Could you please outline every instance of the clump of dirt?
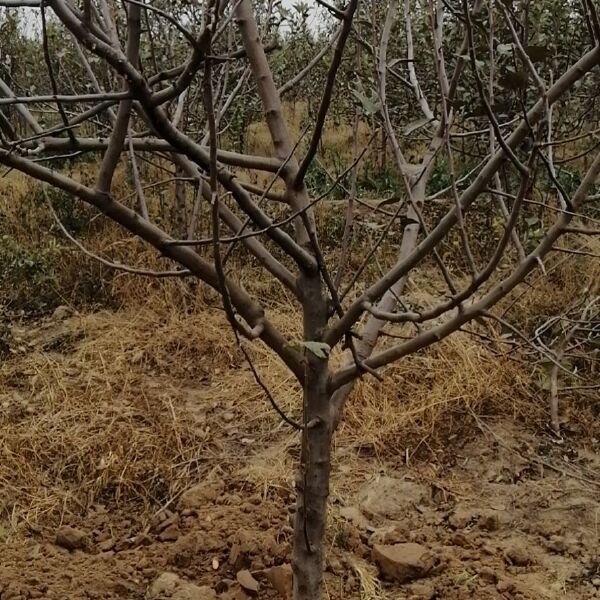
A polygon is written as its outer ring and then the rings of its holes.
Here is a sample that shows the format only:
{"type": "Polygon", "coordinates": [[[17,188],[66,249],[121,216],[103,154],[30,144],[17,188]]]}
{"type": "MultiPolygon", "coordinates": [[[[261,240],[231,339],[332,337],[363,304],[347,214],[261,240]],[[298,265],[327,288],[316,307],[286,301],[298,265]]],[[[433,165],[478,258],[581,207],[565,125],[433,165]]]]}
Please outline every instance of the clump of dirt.
{"type": "MultiPolygon", "coordinates": [[[[385,475],[363,481],[352,494],[335,498],[326,573],[331,598],[359,598],[371,584],[376,598],[485,598],[556,599],[565,597],[589,600],[599,591],[597,518],[600,513],[597,483],[586,479],[595,465],[560,462],[541,468],[536,454],[522,451],[535,446],[536,438],[512,426],[496,423],[457,451],[458,465],[449,473],[440,473],[434,481],[427,479],[423,464],[411,469],[391,464],[371,464],[373,469],[385,470],[385,475]]],[[[149,521],[95,504],[84,516],[64,515],[66,524],[57,529],[42,527],[3,542],[0,593],[1,600],[21,598],[142,598],[162,573],[173,573],[196,586],[207,586],[220,598],[250,598],[252,593],[242,586],[238,574],[245,573],[245,586],[254,581],[260,586],[261,598],[282,598],[271,582],[270,569],[289,566],[291,558],[291,530],[285,508],[293,500],[270,489],[266,494],[257,493],[244,479],[214,477],[194,484],[168,507],[158,511],[149,521]]],[[[347,486],[339,472],[333,482],[334,489],[347,486]]]]}

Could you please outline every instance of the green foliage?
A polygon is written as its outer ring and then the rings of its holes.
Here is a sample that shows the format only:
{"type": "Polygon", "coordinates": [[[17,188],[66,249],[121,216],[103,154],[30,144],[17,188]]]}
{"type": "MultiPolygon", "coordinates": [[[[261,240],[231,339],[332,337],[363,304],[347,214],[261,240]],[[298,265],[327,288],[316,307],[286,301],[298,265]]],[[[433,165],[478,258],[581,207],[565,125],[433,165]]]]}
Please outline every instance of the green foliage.
{"type": "Polygon", "coordinates": [[[381,197],[400,194],[404,188],[400,175],[397,170],[386,165],[383,169],[380,168],[371,161],[367,161],[360,173],[357,184],[358,192],[377,197],[381,197]]]}
{"type": "Polygon", "coordinates": [[[111,292],[113,272],[109,271],[99,263],[87,257],[78,250],[58,243],[54,238],[45,238],[44,243],[32,248],[18,242],[9,235],[1,235],[0,240],[0,287],[2,291],[0,307],[30,315],[43,314],[51,311],[59,305],[67,303],[77,306],[115,306],[115,301],[111,292]]]}
{"type": "Polygon", "coordinates": [[[560,169],[557,173],[557,179],[560,184],[566,193],[570,195],[574,193],[577,189],[581,183],[582,179],[582,174],[578,171],[564,169],[560,169]]]}
{"type": "Polygon", "coordinates": [[[543,238],[545,233],[545,230],[543,222],[537,215],[531,215],[524,220],[525,236],[525,248],[527,252],[533,251],[543,238]]]}
{"type": "Polygon", "coordinates": [[[362,91],[353,89],[351,91],[358,101],[362,109],[362,113],[366,116],[371,116],[377,114],[381,109],[381,104],[378,99],[377,93],[372,90],[370,96],[365,95],[362,91]]]}
{"type": "MultiPolygon", "coordinates": [[[[67,241],[49,211],[45,201],[41,186],[36,186],[19,211],[13,215],[0,213],[0,227],[4,233],[0,238],[0,307],[32,315],[50,312],[60,304],[70,303],[77,306],[86,305],[113,305],[111,290],[113,273],[92,259],[86,256],[67,241]]],[[[69,232],[85,242],[93,231],[91,218],[96,213],[89,207],[80,202],[74,202],[70,196],[59,190],[48,188],[48,195],[57,214],[69,232]]],[[[102,222],[97,220],[95,228],[102,222]]]]}
{"type": "MultiPolygon", "coordinates": [[[[306,186],[311,196],[318,196],[330,189],[333,183],[330,176],[322,165],[318,161],[313,161],[309,167],[305,180],[306,186]]],[[[338,199],[343,198],[344,194],[340,186],[336,186],[330,193],[330,199],[338,199]]],[[[345,183],[342,179],[341,185],[345,185],[345,183]]]]}
{"type": "MultiPolygon", "coordinates": [[[[64,226],[72,235],[77,236],[89,232],[91,220],[94,215],[94,211],[89,207],[80,201],[75,200],[68,194],[59,189],[49,187],[47,190],[48,197],[53,207],[56,214],[64,226]]],[[[36,189],[33,198],[34,205],[47,210],[47,205],[45,200],[42,186],[40,184],[36,189]]],[[[57,224],[52,222],[50,226],[50,231],[56,236],[60,238],[64,237],[57,224]]]]}
{"type": "Polygon", "coordinates": [[[58,300],[56,281],[52,266],[56,258],[55,247],[42,248],[36,251],[22,246],[8,235],[1,235],[0,240],[0,287],[3,291],[3,305],[16,309],[38,312],[56,304],[58,300]]]}
{"type": "Polygon", "coordinates": [[[446,156],[445,155],[438,159],[432,172],[429,184],[429,193],[434,194],[448,187],[452,184],[452,178],[448,166],[446,156]]]}
{"type": "Polygon", "coordinates": [[[339,211],[331,211],[327,210],[318,223],[322,232],[322,237],[324,246],[330,248],[337,249],[342,239],[345,225],[345,218],[343,212],[339,211]]]}
{"type": "Polygon", "coordinates": [[[314,161],[309,168],[309,172],[307,178],[307,187],[312,195],[317,196],[327,193],[327,199],[332,200],[332,199],[339,200],[345,198],[351,186],[351,172],[348,168],[347,159],[338,148],[330,149],[324,148],[321,157],[320,161],[314,161]]]}
{"type": "Polygon", "coordinates": [[[94,153],[80,152],[82,153],[77,153],[66,156],[60,156],[52,157],[48,162],[52,168],[58,170],[71,171],[78,166],[96,163],[99,158],[94,153]]]}

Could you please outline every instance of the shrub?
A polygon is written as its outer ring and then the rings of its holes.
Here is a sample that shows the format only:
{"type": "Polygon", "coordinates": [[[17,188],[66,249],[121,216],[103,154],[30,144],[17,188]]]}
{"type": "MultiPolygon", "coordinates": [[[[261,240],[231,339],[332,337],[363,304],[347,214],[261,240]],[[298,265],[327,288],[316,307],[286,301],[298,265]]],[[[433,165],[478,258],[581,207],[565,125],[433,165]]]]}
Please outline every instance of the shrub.
{"type": "MultiPolygon", "coordinates": [[[[92,220],[95,213],[92,209],[83,203],[74,201],[72,196],[56,188],[47,188],[47,194],[56,214],[67,230],[74,235],[78,235],[89,232],[92,220]]],[[[34,205],[48,212],[42,186],[40,185],[35,188],[33,199],[34,205]]],[[[53,219],[49,228],[52,233],[57,237],[62,238],[63,234],[59,229],[53,219]]]]}
{"type": "Polygon", "coordinates": [[[375,165],[370,161],[366,161],[357,183],[359,192],[378,197],[382,197],[392,195],[401,195],[405,189],[399,174],[396,169],[387,166],[381,169],[375,165]]]}
{"type": "Polygon", "coordinates": [[[21,310],[39,312],[55,304],[58,300],[58,292],[52,265],[56,255],[56,246],[51,246],[35,251],[24,247],[8,235],[1,235],[0,240],[0,287],[3,291],[3,304],[8,308],[21,310]]]}

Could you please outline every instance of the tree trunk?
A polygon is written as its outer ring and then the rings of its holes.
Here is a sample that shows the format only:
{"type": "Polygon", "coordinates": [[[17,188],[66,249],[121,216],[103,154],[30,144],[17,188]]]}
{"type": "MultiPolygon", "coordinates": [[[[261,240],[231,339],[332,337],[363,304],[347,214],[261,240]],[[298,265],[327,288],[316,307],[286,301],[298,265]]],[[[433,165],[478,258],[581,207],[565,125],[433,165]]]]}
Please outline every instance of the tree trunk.
{"type": "MultiPolygon", "coordinates": [[[[332,424],[330,397],[328,390],[328,359],[319,357],[308,348],[305,352],[306,362],[306,373],[303,392],[304,410],[304,428],[302,434],[301,464],[296,484],[297,498],[295,519],[293,557],[294,585],[294,600],[320,600],[322,596],[322,583],[324,554],[323,550],[327,513],[327,504],[329,489],[332,424]]],[[[319,274],[302,278],[304,317],[304,335],[306,341],[320,341],[327,321],[327,302],[322,293],[319,274]]]]}
{"type": "MultiPolygon", "coordinates": [[[[422,210],[425,199],[425,192],[430,170],[421,177],[421,181],[410,189],[414,204],[409,204],[406,217],[413,222],[405,226],[398,256],[397,263],[404,261],[418,244],[420,229],[418,222],[418,215],[414,205],[422,210]]],[[[362,360],[369,358],[374,350],[381,332],[387,322],[371,315],[363,328],[361,338],[356,347],[358,356],[362,360]]],[[[355,379],[336,390],[332,397],[331,402],[333,418],[333,430],[337,429],[341,419],[345,403],[358,381],[355,379]]],[[[397,307],[398,298],[402,296],[407,279],[406,275],[395,283],[382,297],[377,304],[378,311],[391,312],[397,307]]]]}
{"type": "Polygon", "coordinates": [[[387,165],[387,134],[384,127],[382,127],[381,132],[381,161],[380,170],[383,175],[386,171],[387,165]]]}
{"type": "Polygon", "coordinates": [[[183,179],[185,174],[179,165],[177,165],[176,170],[175,195],[174,220],[173,224],[177,237],[184,238],[187,232],[188,220],[187,215],[186,196],[185,185],[183,179]]]}
{"type": "Polygon", "coordinates": [[[304,392],[305,411],[307,416],[306,423],[310,424],[303,433],[301,465],[296,486],[297,494],[294,534],[293,563],[294,577],[294,600],[321,600],[323,564],[324,559],[323,546],[326,527],[327,505],[329,490],[331,439],[331,424],[329,416],[330,399],[327,393],[327,367],[320,365],[307,368],[309,381],[304,392]]]}

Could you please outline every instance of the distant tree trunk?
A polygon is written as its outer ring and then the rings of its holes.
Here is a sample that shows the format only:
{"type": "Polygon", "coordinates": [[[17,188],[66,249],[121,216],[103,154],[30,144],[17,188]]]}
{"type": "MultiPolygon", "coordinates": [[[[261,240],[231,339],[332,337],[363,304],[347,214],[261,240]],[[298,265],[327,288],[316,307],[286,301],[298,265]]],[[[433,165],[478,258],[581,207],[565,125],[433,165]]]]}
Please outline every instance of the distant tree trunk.
{"type": "Polygon", "coordinates": [[[175,219],[174,219],[177,237],[184,238],[187,234],[187,224],[188,226],[186,199],[185,188],[185,183],[182,178],[186,175],[178,165],[176,168],[176,175],[177,179],[175,183],[175,219]]]}
{"type": "MultiPolygon", "coordinates": [[[[411,187],[411,194],[414,202],[408,206],[406,216],[410,223],[406,225],[404,229],[397,261],[399,263],[405,260],[417,245],[421,228],[418,222],[418,210],[422,210],[424,203],[427,184],[430,174],[430,170],[421,177],[419,182],[411,187]]],[[[361,360],[367,359],[373,352],[382,329],[386,325],[386,321],[371,316],[365,324],[360,340],[357,345],[357,353],[361,360]]],[[[337,389],[331,399],[333,418],[333,429],[337,429],[342,416],[344,405],[352,392],[357,381],[355,380],[337,389]]],[[[383,312],[392,312],[397,305],[398,298],[402,296],[408,277],[402,277],[385,293],[377,304],[377,308],[383,312]]]]}
{"type": "Polygon", "coordinates": [[[387,164],[387,136],[384,126],[381,129],[381,163],[380,168],[381,174],[385,172],[387,164]]]}
{"type": "MultiPolygon", "coordinates": [[[[373,0],[371,8],[371,30],[372,36],[371,43],[373,49],[377,48],[378,42],[378,29],[377,25],[378,21],[377,2],[373,0]]],[[[374,170],[380,169],[380,148],[375,139],[373,149],[373,159],[372,163],[374,170]]],[[[371,135],[375,137],[378,122],[375,114],[371,118],[371,135]]],[[[373,64],[375,80],[376,81],[377,74],[376,59],[373,64]]]]}

